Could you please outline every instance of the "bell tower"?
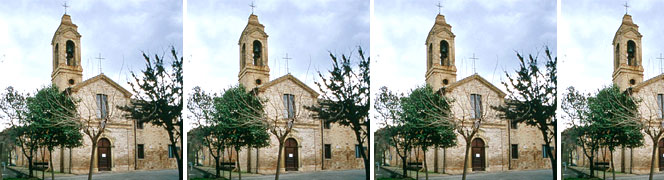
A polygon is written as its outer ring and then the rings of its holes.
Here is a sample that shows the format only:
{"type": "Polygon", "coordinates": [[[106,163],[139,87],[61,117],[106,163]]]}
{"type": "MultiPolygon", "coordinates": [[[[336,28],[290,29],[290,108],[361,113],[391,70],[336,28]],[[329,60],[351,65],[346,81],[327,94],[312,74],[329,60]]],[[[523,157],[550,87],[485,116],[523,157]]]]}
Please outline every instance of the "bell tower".
{"type": "Polygon", "coordinates": [[[613,82],[615,84],[623,91],[640,83],[643,81],[643,74],[644,70],[642,64],[642,51],[641,40],[642,36],[638,30],[638,25],[634,24],[632,20],[632,16],[628,14],[625,14],[622,20],[622,22],[613,39],[614,69],[612,76],[613,82]]]}
{"type": "Polygon", "coordinates": [[[82,80],[82,74],[83,70],[81,64],[80,40],[81,36],[77,31],[77,25],[73,24],[71,18],[68,14],[64,14],[61,19],[61,23],[55,32],[51,42],[53,55],[53,69],[51,77],[52,83],[56,85],[58,89],[62,91],[81,82],[82,80]]]}
{"type": "Polygon", "coordinates": [[[267,39],[268,37],[264,30],[264,25],[260,24],[257,16],[252,13],[249,17],[248,23],[244,29],[240,37],[239,42],[240,64],[239,81],[243,86],[249,90],[268,82],[269,80],[268,51],[267,45],[268,45],[267,39]]]}
{"type": "Polygon", "coordinates": [[[436,18],[435,23],[431,29],[426,40],[427,60],[426,83],[432,87],[434,91],[435,91],[452,83],[456,82],[455,50],[454,41],[455,36],[451,30],[451,25],[447,24],[444,15],[438,14],[436,18]]]}

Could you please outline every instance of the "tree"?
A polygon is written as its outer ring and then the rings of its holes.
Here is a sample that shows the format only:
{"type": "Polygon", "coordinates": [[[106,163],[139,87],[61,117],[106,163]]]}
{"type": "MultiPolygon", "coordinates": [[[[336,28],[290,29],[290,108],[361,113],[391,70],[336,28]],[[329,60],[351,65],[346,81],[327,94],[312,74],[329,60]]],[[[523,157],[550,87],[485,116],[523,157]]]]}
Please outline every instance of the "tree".
{"type": "MultiPolygon", "coordinates": [[[[368,132],[370,123],[368,119],[370,104],[370,58],[365,58],[364,53],[360,46],[358,49],[359,60],[356,67],[352,67],[351,57],[352,53],[350,56],[342,55],[340,61],[334,54],[330,53],[333,64],[332,69],[328,71],[330,76],[325,76],[320,70],[318,74],[322,82],[315,82],[322,94],[321,100],[318,105],[306,108],[313,111],[316,117],[330,123],[337,123],[343,126],[350,127],[354,132],[358,144],[362,147],[363,143],[369,146],[368,141],[370,135],[368,132]]],[[[364,161],[366,179],[368,180],[370,172],[369,158],[364,148],[359,148],[362,157],[364,161]]]]}
{"type": "Polygon", "coordinates": [[[629,94],[620,92],[620,90],[616,85],[602,89],[593,97],[588,98],[589,115],[599,127],[599,133],[601,140],[601,145],[606,147],[609,149],[611,156],[611,167],[614,180],[615,178],[615,172],[613,160],[613,153],[616,147],[626,146],[631,147],[638,147],[643,145],[643,135],[641,132],[642,125],[640,119],[637,103],[629,94]]]}
{"type": "Polygon", "coordinates": [[[211,94],[207,93],[197,86],[193,88],[193,93],[190,94],[187,107],[192,114],[192,117],[196,119],[198,127],[196,131],[192,131],[193,135],[201,139],[201,143],[206,146],[210,154],[215,161],[215,167],[216,177],[220,178],[220,169],[219,158],[226,146],[228,137],[226,133],[228,129],[228,123],[220,123],[215,115],[215,106],[217,105],[214,101],[218,94],[211,94]]]}
{"type": "Polygon", "coordinates": [[[0,108],[4,114],[9,120],[11,132],[11,136],[14,136],[18,140],[16,145],[20,146],[23,154],[28,161],[29,177],[33,177],[33,167],[32,165],[33,155],[39,144],[38,138],[36,137],[38,134],[34,125],[32,125],[29,116],[29,111],[26,99],[31,95],[18,92],[11,86],[5,89],[7,90],[2,95],[2,99],[0,102],[0,108]]]}
{"type": "MultiPolygon", "coordinates": [[[[541,132],[546,147],[549,147],[556,142],[557,122],[556,112],[557,104],[557,58],[552,58],[551,53],[547,47],[545,47],[545,56],[546,60],[542,68],[538,62],[538,56],[533,57],[531,54],[528,59],[524,58],[519,52],[517,56],[521,66],[515,71],[515,75],[505,72],[508,80],[501,83],[506,87],[508,96],[503,106],[492,107],[502,113],[502,117],[511,120],[516,123],[524,123],[527,125],[535,127],[541,132]]],[[[553,153],[551,148],[546,148],[546,153],[550,160],[552,170],[552,174],[556,174],[556,157],[553,153]]]]}
{"type": "MultiPolygon", "coordinates": [[[[651,165],[649,179],[653,180],[656,153],[657,149],[657,144],[660,139],[664,133],[664,123],[662,120],[663,115],[662,115],[660,110],[661,106],[658,103],[655,95],[647,93],[632,94],[631,88],[624,92],[630,96],[637,96],[632,98],[638,106],[636,109],[632,108],[626,108],[633,112],[627,112],[624,114],[625,118],[637,118],[641,122],[642,128],[642,132],[649,136],[652,143],[652,147],[653,149],[651,159],[651,165]]],[[[627,104],[625,106],[631,107],[631,105],[627,104]]]]}
{"type": "MultiPolygon", "coordinates": [[[[50,86],[39,90],[34,97],[27,98],[27,104],[29,111],[29,116],[33,124],[37,125],[36,129],[39,133],[40,145],[47,148],[50,157],[52,157],[52,152],[55,147],[61,146],[76,147],[82,145],[82,136],[80,132],[80,124],[77,118],[70,118],[72,117],[76,117],[77,106],[74,100],[68,95],[63,92],[60,92],[56,86],[50,86]]],[[[54,172],[52,162],[52,158],[49,158],[49,163],[51,171],[51,178],[54,179],[54,172]]]]}
{"type": "Polygon", "coordinates": [[[382,119],[381,125],[386,126],[381,129],[385,136],[389,138],[388,145],[393,146],[398,155],[402,161],[402,177],[407,179],[407,167],[406,160],[412,147],[413,142],[407,134],[408,130],[404,120],[401,116],[403,111],[401,103],[401,99],[405,96],[403,94],[399,94],[391,91],[387,87],[383,86],[376,95],[377,96],[374,100],[374,108],[377,113],[375,116],[376,119],[382,119]]]}
{"type": "Polygon", "coordinates": [[[453,123],[452,116],[450,109],[450,100],[440,94],[434,93],[431,87],[427,85],[423,87],[419,87],[413,90],[408,96],[401,99],[402,115],[401,117],[412,127],[410,131],[413,137],[414,145],[420,147],[424,154],[424,164],[426,179],[428,179],[428,170],[426,162],[426,153],[428,148],[435,147],[444,147],[444,148],[456,146],[456,140],[455,127],[453,123]]]}
{"type": "Polygon", "coordinates": [[[128,82],[134,94],[131,105],[121,107],[120,109],[129,113],[128,117],[135,119],[140,123],[149,123],[155,126],[164,128],[167,131],[169,140],[173,147],[173,153],[176,159],[179,173],[179,178],[183,180],[183,171],[182,158],[177,147],[177,143],[182,143],[183,121],[182,122],[183,97],[183,59],[178,57],[175,47],[171,47],[172,60],[169,68],[165,63],[163,56],[155,55],[153,60],[147,54],[143,53],[143,56],[146,62],[146,69],[139,74],[131,72],[134,82],[128,82]]]}

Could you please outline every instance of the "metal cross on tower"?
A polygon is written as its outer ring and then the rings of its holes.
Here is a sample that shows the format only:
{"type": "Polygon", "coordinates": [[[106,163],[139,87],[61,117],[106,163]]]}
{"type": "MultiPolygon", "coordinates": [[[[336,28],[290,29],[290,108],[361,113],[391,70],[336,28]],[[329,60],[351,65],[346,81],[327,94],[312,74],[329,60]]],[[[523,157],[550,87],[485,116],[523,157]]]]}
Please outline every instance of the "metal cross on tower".
{"type": "Polygon", "coordinates": [[[470,59],[469,57],[469,59],[473,60],[473,65],[472,63],[473,67],[473,73],[476,74],[475,61],[480,58],[476,58],[474,52],[473,55],[470,59]]]}
{"type": "Polygon", "coordinates": [[[440,3],[440,0],[437,5],[435,6],[437,6],[439,11],[438,14],[441,14],[441,10],[442,6],[440,3]]]}
{"type": "Polygon", "coordinates": [[[102,68],[101,61],[104,59],[106,59],[101,56],[101,53],[99,53],[99,56],[94,59],[97,59],[99,62],[99,66],[98,64],[99,67],[99,71],[101,75],[102,72],[102,68]]]}
{"type": "Polygon", "coordinates": [[[250,6],[252,10],[251,14],[254,14],[254,8],[257,6],[253,3],[255,2],[253,0],[252,3],[248,6],[250,6]]]}
{"type": "Polygon", "coordinates": [[[664,60],[664,57],[662,57],[662,53],[659,54],[661,55],[657,58],[655,59],[658,59],[660,62],[660,74],[663,73],[664,73],[664,66],[663,68],[662,63],[663,65],[662,60],[664,60]]]}
{"type": "Polygon", "coordinates": [[[67,8],[69,7],[71,7],[67,5],[67,1],[65,1],[63,5],[62,3],[63,8],[64,6],[65,14],[67,14],[67,8]]]}
{"type": "Polygon", "coordinates": [[[624,2],[626,3],[622,5],[625,7],[625,14],[629,13],[628,12],[628,8],[631,6],[629,6],[627,1],[624,2]]]}
{"type": "Polygon", "coordinates": [[[286,53],[286,55],[283,59],[287,60],[286,61],[286,66],[288,75],[290,73],[289,70],[289,65],[288,64],[290,63],[288,63],[290,59],[293,59],[288,57],[288,53],[286,53]]]}

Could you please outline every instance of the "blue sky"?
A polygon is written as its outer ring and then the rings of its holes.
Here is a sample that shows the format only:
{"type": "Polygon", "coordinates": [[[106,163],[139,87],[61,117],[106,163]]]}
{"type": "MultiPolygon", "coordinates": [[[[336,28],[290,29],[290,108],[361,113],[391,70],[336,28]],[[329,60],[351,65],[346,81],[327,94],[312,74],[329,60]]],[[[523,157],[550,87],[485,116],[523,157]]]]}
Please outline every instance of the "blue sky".
{"type": "MultiPolygon", "coordinates": [[[[99,75],[99,61],[94,58],[100,55],[106,59],[101,62],[102,69],[105,74],[121,85],[127,87],[129,71],[140,71],[144,66],[144,60],[141,54],[142,50],[151,54],[162,54],[168,52],[170,46],[174,46],[182,55],[182,2],[167,0],[147,0],[127,1],[105,0],[78,0],[66,2],[70,6],[67,11],[78,28],[81,35],[81,55],[84,79],[99,75]]],[[[63,1],[25,0],[27,1],[4,1],[0,9],[0,75],[5,78],[0,78],[0,87],[14,86],[23,91],[33,91],[40,87],[50,84],[50,77],[52,70],[51,40],[64,12],[63,1]]]]}

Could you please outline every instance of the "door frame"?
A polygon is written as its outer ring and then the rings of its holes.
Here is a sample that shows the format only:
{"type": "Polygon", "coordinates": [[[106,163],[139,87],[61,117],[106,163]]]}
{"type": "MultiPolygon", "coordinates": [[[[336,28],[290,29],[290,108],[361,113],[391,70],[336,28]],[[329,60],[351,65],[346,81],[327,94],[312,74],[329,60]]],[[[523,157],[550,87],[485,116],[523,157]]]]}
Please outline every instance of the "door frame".
{"type": "Polygon", "coordinates": [[[664,138],[663,138],[658,141],[658,151],[657,156],[658,154],[658,159],[659,171],[664,171],[664,158],[662,157],[664,152],[664,138]]]}
{"type": "Polygon", "coordinates": [[[284,143],[284,167],[286,171],[298,171],[299,169],[299,144],[295,138],[288,138],[284,143]],[[293,150],[294,162],[293,161],[294,167],[289,167],[287,161],[289,149],[293,150]],[[290,146],[288,146],[290,140],[295,143],[295,146],[294,147],[290,146]]]}
{"type": "Polygon", "coordinates": [[[101,138],[98,140],[97,147],[97,167],[98,171],[111,171],[112,169],[112,148],[111,141],[107,138],[101,138]],[[100,149],[103,148],[107,148],[108,150],[108,156],[107,154],[108,164],[107,162],[108,167],[106,168],[102,168],[101,166],[101,162],[100,160],[102,155],[100,149]],[[108,147],[102,147],[102,140],[106,140],[108,143],[108,147]]]}
{"type": "Polygon", "coordinates": [[[472,171],[486,171],[486,142],[481,138],[474,138],[471,142],[471,167],[472,171]],[[479,148],[480,154],[481,158],[480,156],[481,166],[479,167],[475,167],[473,161],[475,158],[476,160],[474,150],[477,148],[479,148]],[[475,146],[475,141],[478,141],[482,143],[482,146],[475,146]]]}

